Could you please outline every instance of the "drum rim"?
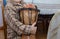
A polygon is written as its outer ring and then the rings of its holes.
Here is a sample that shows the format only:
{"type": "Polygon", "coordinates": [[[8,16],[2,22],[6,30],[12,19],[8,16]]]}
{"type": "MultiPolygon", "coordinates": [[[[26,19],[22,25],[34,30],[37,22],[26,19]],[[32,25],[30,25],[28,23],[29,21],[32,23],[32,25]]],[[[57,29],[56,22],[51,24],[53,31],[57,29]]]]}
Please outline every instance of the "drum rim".
{"type": "Polygon", "coordinates": [[[20,8],[18,9],[19,11],[24,10],[34,10],[40,12],[40,10],[39,9],[29,8],[20,8]]]}

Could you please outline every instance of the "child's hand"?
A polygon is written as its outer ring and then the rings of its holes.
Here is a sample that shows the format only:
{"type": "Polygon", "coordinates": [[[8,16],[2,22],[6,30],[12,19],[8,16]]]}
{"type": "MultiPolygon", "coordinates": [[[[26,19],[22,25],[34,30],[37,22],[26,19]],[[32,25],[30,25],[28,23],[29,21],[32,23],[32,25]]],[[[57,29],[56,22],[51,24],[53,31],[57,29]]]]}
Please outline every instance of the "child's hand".
{"type": "Polygon", "coordinates": [[[36,34],[37,27],[35,27],[36,23],[35,21],[32,25],[31,30],[31,34],[36,34]]]}
{"type": "Polygon", "coordinates": [[[31,25],[34,26],[36,25],[36,22],[35,22],[31,25]]]}
{"type": "Polygon", "coordinates": [[[31,34],[36,34],[37,27],[31,27],[31,34]]]}

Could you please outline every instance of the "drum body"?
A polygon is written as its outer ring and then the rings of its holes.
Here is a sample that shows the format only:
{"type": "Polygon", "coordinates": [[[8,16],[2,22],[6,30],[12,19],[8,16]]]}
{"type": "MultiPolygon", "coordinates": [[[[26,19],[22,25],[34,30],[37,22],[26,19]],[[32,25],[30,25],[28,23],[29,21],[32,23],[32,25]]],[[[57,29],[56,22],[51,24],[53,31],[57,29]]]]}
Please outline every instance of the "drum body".
{"type": "Polygon", "coordinates": [[[20,20],[23,24],[27,25],[31,25],[35,22],[37,21],[39,10],[30,8],[24,8],[20,9],[20,20]]]}

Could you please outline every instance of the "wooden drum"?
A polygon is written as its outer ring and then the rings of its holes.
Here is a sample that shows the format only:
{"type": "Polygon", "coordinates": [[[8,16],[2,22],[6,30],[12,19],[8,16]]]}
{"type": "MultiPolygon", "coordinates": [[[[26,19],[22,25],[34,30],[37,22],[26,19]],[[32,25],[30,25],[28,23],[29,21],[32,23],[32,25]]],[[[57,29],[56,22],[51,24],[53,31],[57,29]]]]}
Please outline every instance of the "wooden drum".
{"type": "MultiPolygon", "coordinates": [[[[41,12],[37,9],[31,8],[23,8],[19,9],[20,14],[19,12],[20,16],[20,20],[23,24],[27,25],[31,25],[35,22],[36,22],[38,17],[38,13],[41,12]]],[[[35,34],[33,35],[34,34],[28,35],[22,34],[22,39],[35,39],[35,34]]]]}
{"type": "Polygon", "coordinates": [[[37,19],[39,11],[38,9],[30,8],[22,8],[18,11],[20,11],[20,20],[23,24],[28,25],[32,25],[35,21],[36,23],[37,19]]]}

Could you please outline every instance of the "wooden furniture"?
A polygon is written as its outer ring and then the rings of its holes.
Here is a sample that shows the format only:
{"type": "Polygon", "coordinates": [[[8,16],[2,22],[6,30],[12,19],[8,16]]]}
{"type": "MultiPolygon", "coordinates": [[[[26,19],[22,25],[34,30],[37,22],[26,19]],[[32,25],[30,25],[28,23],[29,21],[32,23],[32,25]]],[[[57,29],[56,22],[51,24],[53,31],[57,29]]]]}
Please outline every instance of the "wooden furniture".
{"type": "Polygon", "coordinates": [[[3,30],[4,34],[4,39],[7,39],[7,29],[6,31],[7,28],[4,16],[4,6],[2,4],[2,11],[3,23],[3,27],[0,29],[3,30]]]}
{"type": "Polygon", "coordinates": [[[0,21],[0,22],[4,25],[0,25],[1,26],[0,29],[0,39],[5,39],[5,33],[6,35],[5,31],[5,27],[4,18],[4,6],[0,6],[1,7],[0,16],[1,14],[0,18],[1,16],[0,21]],[[2,14],[1,12],[2,10],[2,14]],[[1,21],[1,19],[2,19],[2,20],[1,21]],[[4,23],[2,23],[2,22],[3,22],[4,23]]]}
{"type": "Polygon", "coordinates": [[[54,14],[39,14],[38,16],[38,20],[37,24],[38,30],[37,28],[38,32],[45,33],[47,34],[48,29],[49,25],[49,23],[54,14]]]}
{"type": "Polygon", "coordinates": [[[0,30],[0,39],[5,39],[4,32],[4,30],[0,30]]]}
{"type": "Polygon", "coordinates": [[[39,14],[38,16],[38,20],[36,25],[37,27],[36,39],[47,39],[47,30],[48,32],[49,23],[54,14],[39,14]]]}

